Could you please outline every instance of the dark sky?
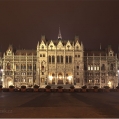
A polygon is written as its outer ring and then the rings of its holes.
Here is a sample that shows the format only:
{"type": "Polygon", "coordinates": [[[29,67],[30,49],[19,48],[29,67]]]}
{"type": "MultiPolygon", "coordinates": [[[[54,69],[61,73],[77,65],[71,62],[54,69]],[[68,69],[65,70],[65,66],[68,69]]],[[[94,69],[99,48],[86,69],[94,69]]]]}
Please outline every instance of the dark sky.
{"type": "Polygon", "coordinates": [[[75,35],[79,35],[80,40],[83,42],[85,48],[90,49],[99,49],[100,42],[102,44],[102,48],[108,47],[106,46],[108,45],[112,45],[113,49],[117,50],[119,38],[119,1],[113,0],[59,0],[0,0],[0,44],[4,52],[7,49],[9,44],[13,44],[16,48],[35,49],[36,49],[37,44],[41,37],[41,35],[45,35],[48,40],[54,39],[53,40],[57,39],[58,32],[59,26],[60,25],[62,36],[64,40],[69,40],[67,39],[73,40],[75,36],[75,35]]]}

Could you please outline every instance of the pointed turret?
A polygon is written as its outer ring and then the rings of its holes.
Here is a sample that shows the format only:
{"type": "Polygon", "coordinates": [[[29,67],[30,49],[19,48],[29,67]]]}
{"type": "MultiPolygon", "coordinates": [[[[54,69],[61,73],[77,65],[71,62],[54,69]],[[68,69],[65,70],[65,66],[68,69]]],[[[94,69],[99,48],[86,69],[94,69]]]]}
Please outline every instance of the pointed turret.
{"type": "Polygon", "coordinates": [[[62,39],[61,31],[60,30],[60,26],[59,28],[58,39],[62,39]]]}

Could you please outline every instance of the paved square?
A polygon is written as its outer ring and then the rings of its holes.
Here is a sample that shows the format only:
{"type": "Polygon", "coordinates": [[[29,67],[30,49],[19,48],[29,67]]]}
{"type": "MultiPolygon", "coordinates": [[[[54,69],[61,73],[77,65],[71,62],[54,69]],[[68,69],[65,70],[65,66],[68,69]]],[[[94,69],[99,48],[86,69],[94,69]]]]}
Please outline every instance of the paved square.
{"type": "Polygon", "coordinates": [[[118,118],[119,116],[119,94],[118,92],[102,93],[55,93],[37,92],[0,92],[0,117],[9,118],[15,118],[13,117],[20,118],[54,118],[52,117],[59,118],[108,118],[118,118]]]}

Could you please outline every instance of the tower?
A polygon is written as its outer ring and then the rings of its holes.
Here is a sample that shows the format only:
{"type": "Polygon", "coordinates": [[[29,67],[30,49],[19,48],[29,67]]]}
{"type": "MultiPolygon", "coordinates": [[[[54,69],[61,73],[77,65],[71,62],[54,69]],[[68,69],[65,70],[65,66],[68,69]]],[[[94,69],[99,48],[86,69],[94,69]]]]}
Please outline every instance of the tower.
{"type": "Polygon", "coordinates": [[[60,30],[60,26],[59,28],[58,39],[62,39],[61,31],[60,30]]]}

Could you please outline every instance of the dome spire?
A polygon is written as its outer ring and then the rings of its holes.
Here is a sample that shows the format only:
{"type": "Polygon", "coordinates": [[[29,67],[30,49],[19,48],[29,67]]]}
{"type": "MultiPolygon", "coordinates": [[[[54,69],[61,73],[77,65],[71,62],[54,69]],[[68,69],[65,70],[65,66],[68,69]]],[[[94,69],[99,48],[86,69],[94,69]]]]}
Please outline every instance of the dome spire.
{"type": "Polygon", "coordinates": [[[60,30],[60,25],[59,28],[58,39],[62,39],[61,31],[60,30]]]}

